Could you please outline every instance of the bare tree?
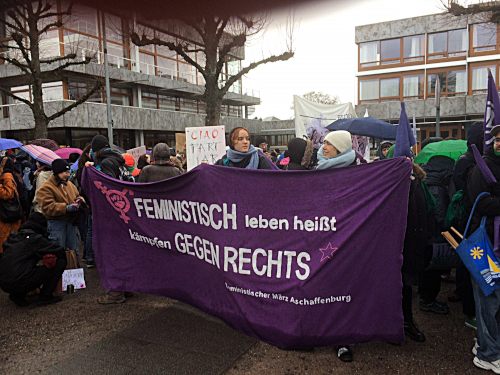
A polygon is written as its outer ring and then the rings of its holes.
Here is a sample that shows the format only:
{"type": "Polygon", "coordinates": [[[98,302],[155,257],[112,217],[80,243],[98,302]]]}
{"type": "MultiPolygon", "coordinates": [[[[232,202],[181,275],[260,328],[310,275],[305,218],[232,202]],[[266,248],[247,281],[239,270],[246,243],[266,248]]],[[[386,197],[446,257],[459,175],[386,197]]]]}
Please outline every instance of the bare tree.
{"type": "Polygon", "coordinates": [[[73,52],[58,56],[45,56],[41,47],[41,42],[47,33],[63,26],[63,17],[71,15],[72,2],[64,9],[58,9],[54,1],[44,0],[30,1],[0,0],[0,9],[4,10],[4,17],[0,17],[0,26],[5,26],[5,39],[0,40],[0,49],[5,51],[0,55],[0,59],[18,68],[23,73],[24,81],[31,86],[32,96],[31,101],[17,95],[7,88],[0,86],[0,91],[13,98],[29,106],[33,114],[35,125],[35,138],[47,138],[47,129],[50,122],[70,111],[90,98],[102,85],[100,81],[96,81],[95,85],[82,97],[55,113],[47,114],[44,108],[42,85],[44,81],[51,80],[58,78],[62,79],[63,70],[69,67],[88,64],[91,60],[91,56],[84,59],[78,59],[77,53],[73,52]]]}
{"type": "Polygon", "coordinates": [[[340,101],[338,97],[336,96],[332,96],[328,94],[321,92],[314,91],[310,91],[302,95],[304,99],[317,103],[326,104],[336,104],[340,101]]]}
{"type": "Polygon", "coordinates": [[[236,51],[244,47],[248,38],[260,32],[265,24],[265,17],[247,16],[227,16],[205,15],[199,19],[179,21],[192,31],[199,39],[199,45],[194,49],[191,43],[180,41],[176,42],[165,40],[134,30],[130,36],[133,43],[139,46],[149,45],[153,44],[167,47],[183,58],[185,62],[195,67],[205,80],[205,90],[198,98],[206,103],[206,118],[205,125],[214,126],[219,124],[223,99],[232,85],[236,83],[241,77],[262,64],[288,60],[294,56],[291,43],[291,35],[289,31],[289,40],[286,51],[280,54],[272,55],[250,64],[229,75],[226,80],[221,80],[225,63],[231,60],[236,51]],[[204,55],[204,63],[196,62],[190,54],[201,51],[204,55]]]}
{"type": "Polygon", "coordinates": [[[500,1],[489,1],[479,0],[474,3],[468,4],[463,0],[440,0],[446,10],[450,13],[456,16],[465,16],[472,15],[485,12],[486,19],[484,20],[485,22],[500,23],[500,1]]]}

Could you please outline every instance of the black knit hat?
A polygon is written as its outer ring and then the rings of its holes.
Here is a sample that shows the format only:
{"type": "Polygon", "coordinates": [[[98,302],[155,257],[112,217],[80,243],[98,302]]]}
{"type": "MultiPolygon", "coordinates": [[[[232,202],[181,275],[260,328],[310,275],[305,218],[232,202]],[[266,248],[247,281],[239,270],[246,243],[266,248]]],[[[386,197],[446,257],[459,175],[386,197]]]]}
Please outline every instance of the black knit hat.
{"type": "Polygon", "coordinates": [[[97,152],[104,148],[109,148],[109,142],[107,138],[105,136],[101,135],[97,135],[95,136],[94,136],[91,142],[91,150],[92,148],[93,152],[97,152]]]}
{"type": "Polygon", "coordinates": [[[29,217],[27,221],[22,225],[20,229],[30,229],[36,232],[37,233],[44,235],[47,233],[47,221],[44,215],[40,213],[36,212],[33,212],[29,217]]]}
{"type": "Polygon", "coordinates": [[[70,167],[66,160],[62,159],[55,159],[52,163],[51,167],[54,175],[58,175],[60,173],[71,170],[70,169],[70,167]]]}

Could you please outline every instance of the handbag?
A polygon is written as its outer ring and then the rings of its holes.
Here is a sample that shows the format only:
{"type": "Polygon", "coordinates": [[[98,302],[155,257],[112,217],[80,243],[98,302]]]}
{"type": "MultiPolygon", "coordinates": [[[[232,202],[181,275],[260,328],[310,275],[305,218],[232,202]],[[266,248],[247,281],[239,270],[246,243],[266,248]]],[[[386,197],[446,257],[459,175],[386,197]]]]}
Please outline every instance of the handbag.
{"type": "Polygon", "coordinates": [[[17,190],[16,190],[13,198],[9,199],[0,199],[0,221],[7,223],[12,223],[22,219],[23,215],[23,211],[17,190]]]}
{"type": "Polygon", "coordinates": [[[480,226],[472,234],[468,235],[471,222],[477,205],[480,199],[491,194],[483,191],[476,199],[468,219],[466,228],[463,235],[463,239],[456,249],[457,253],[481,290],[486,297],[500,287],[500,270],[499,261],[493,251],[493,246],[485,228],[486,222],[486,216],[482,217],[480,226]]]}
{"type": "Polygon", "coordinates": [[[461,262],[460,258],[456,252],[452,248],[448,243],[444,242],[445,243],[432,243],[432,257],[429,264],[425,270],[445,271],[451,268],[456,268],[461,262]]]}

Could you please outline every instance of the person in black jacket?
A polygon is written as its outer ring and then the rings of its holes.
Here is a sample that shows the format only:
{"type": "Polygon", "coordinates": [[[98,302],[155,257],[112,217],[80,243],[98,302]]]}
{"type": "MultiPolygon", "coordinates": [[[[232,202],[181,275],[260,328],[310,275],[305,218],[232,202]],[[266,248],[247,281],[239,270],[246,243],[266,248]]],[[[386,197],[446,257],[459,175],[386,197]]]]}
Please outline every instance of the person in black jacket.
{"type": "Polygon", "coordinates": [[[236,127],[229,133],[230,146],[225,155],[214,164],[217,165],[249,169],[272,169],[271,161],[264,156],[261,151],[250,143],[250,135],[248,129],[241,127],[236,127]]]}
{"type": "MultiPolygon", "coordinates": [[[[473,280],[473,286],[476,309],[477,329],[477,345],[473,349],[475,356],[473,360],[474,365],[483,369],[491,370],[500,375],[500,289],[496,289],[492,294],[486,297],[473,280]]],[[[494,218],[500,215],[500,125],[496,125],[491,130],[491,134],[494,140],[490,147],[486,150],[484,161],[498,182],[489,184],[485,179],[478,166],[475,166],[467,181],[467,196],[473,203],[481,192],[489,192],[490,196],[483,197],[478,203],[469,233],[473,233],[478,227],[483,216],[487,216],[487,233],[492,242],[494,241],[494,218]]]]}
{"type": "Polygon", "coordinates": [[[37,288],[41,287],[38,304],[42,305],[58,302],[63,298],[52,295],[54,291],[67,263],[64,249],[48,239],[46,218],[41,213],[32,213],[27,221],[23,224],[18,232],[11,235],[4,244],[4,253],[0,260],[0,287],[9,294],[10,299],[19,306],[25,306],[29,304],[25,297],[27,293],[37,288]],[[42,265],[38,265],[41,260],[42,265]]]}
{"type": "Polygon", "coordinates": [[[91,142],[91,148],[90,155],[94,163],[95,168],[104,173],[116,179],[121,178],[122,171],[125,167],[125,161],[121,154],[110,147],[108,139],[102,135],[95,135],[91,142]]]}
{"type": "Polygon", "coordinates": [[[282,169],[287,170],[311,170],[311,163],[313,152],[313,143],[309,140],[305,140],[301,138],[293,138],[288,142],[287,149],[287,158],[282,159],[282,161],[288,161],[288,164],[282,162],[282,169]]]}

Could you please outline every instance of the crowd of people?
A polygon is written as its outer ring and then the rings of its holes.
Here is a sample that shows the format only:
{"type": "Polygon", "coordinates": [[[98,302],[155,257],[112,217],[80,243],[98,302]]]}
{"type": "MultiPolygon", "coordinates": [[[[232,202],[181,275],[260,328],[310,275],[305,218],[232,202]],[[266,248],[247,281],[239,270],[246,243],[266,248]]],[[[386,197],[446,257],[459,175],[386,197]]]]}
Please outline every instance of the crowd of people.
{"type": "MultiPolygon", "coordinates": [[[[5,204],[0,209],[0,286],[19,307],[28,305],[27,294],[40,287],[37,305],[59,302],[61,297],[54,294],[58,282],[66,265],[65,249],[74,249],[89,268],[96,266],[92,246],[92,211],[81,183],[83,169],[91,166],[114,178],[128,181],[145,182],[161,181],[185,173],[182,164],[173,154],[166,143],[155,144],[149,161],[147,155],[141,156],[137,163],[131,155],[123,154],[111,147],[106,137],[97,134],[75,162],[78,168],[71,170],[71,163],[62,159],[55,159],[51,165],[35,164],[26,156],[13,154],[3,156],[0,165],[0,202],[12,202],[17,200],[21,214],[16,217],[2,214],[5,204]]],[[[437,314],[449,314],[449,304],[437,299],[443,279],[450,277],[450,268],[433,266],[434,247],[445,242],[440,233],[453,225],[463,232],[468,215],[477,196],[486,190],[490,195],[480,200],[472,223],[473,229],[478,227],[481,217],[486,216],[489,237],[493,239],[493,221],[495,216],[500,216],[500,183],[488,184],[475,163],[470,146],[474,144],[481,150],[483,145],[483,124],[475,123],[468,130],[468,150],[457,162],[445,156],[434,156],[423,166],[413,163],[410,185],[407,222],[403,252],[402,279],[402,306],[405,336],[412,340],[423,342],[427,339],[414,321],[412,304],[414,287],[418,288],[420,311],[437,314]],[[457,192],[461,192],[461,203],[465,209],[450,220],[447,214],[449,205],[457,192]]],[[[334,131],[326,134],[320,142],[313,143],[310,139],[294,138],[289,141],[285,152],[269,148],[264,138],[257,137],[252,144],[250,132],[241,126],[230,131],[227,152],[215,165],[249,169],[280,169],[284,171],[298,171],[333,169],[355,166],[367,162],[354,150],[351,135],[348,131],[334,131]]],[[[477,331],[477,341],[473,347],[474,365],[500,374],[500,290],[486,297],[472,280],[464,264],[458,264],[456,271],[456,291],[448,297],[449,302],[462,302],[464,323],[477,331]]],[[[495,141],[483,158],[496,178],[500,182],[500,124],[491,131],[495,141]]],[[[124,303],[130,294],[126,291],[109,290],[97,301],[102,304],[124,303]]],[[[376,161],[394,157],[394,144],[390,140],[379,143],[376,161]]],[[[353,360],[353,348],[349,345],[337,346],[338,359],[348,362],[353,360]]],[[[434,139],[422,143],[422,149],[431,141],[440,140],[434,139]]]]}

